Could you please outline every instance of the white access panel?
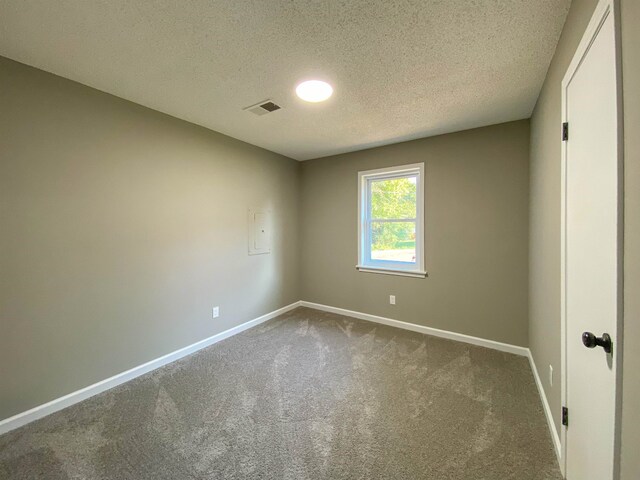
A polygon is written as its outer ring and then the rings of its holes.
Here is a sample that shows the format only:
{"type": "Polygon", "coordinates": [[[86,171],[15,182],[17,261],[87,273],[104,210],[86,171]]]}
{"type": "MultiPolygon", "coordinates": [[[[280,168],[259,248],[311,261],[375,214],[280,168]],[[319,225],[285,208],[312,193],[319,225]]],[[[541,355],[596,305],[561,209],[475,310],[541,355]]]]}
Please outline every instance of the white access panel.
{"type": "Polygon", "coordinates": [[[249,239],[249,247],[248,251],[249,255],[266,254],[270,253],[271,249],[271,228],[272,230],[271,214],[268,210],[250,209],[248,211],[249,239]]]}

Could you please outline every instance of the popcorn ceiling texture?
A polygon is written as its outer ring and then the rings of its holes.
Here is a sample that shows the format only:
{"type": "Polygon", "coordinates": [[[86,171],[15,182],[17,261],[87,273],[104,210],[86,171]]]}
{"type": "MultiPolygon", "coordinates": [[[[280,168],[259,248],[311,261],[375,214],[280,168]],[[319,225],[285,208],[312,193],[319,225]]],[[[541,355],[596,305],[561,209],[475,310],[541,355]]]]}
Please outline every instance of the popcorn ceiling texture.
{"type": "Polygon", "coordinates": [[[8,480],[45,478],[49,480],[77,479],[160,480],[230,479],[297,480],[314,479],[557,480],[561,478],[534,381],[527,358],[301,307],[175,363],[0,437],[0,478],[8,480]]]}
{"type": "Polygon", "coordinates": [[[323,1],[301,0],[197,0],[186,2],[162,0],[154,2],[63,0],[35,0],[15,2],[0,1],[0,54],[276,152],[301,160],[530,117],[569,8],[570,0],[363,0],[323,1]],[[312,77],[327,80],[335,86],[334,96],[323,104],[307,104],[296,98],[293,89],[298,82],[312,77]],[[275,100],[283,109],[259,118],[241,109],[267,99],[275,100]]]}

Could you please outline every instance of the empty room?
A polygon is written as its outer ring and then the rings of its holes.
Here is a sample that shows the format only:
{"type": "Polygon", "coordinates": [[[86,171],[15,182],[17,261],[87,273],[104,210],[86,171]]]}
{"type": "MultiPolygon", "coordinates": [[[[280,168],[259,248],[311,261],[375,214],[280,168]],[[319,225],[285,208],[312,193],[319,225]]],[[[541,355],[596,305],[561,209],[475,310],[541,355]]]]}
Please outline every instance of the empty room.
{"type": "Polygon", "coordinates": [[[639,0],[157,0],[0,0],[0,480],[324,480],[639,480],[640,474],[640,6],[639,0]]]}

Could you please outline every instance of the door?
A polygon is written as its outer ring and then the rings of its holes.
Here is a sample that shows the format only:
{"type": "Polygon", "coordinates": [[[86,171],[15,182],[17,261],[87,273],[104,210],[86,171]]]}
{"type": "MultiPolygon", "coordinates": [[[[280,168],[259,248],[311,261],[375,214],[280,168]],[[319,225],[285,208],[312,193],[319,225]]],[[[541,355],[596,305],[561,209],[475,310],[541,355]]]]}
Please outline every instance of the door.
{"type": "Polygon", "coordinates": [[[616,415],[617,336],[621,294],[620,269],[620,186],[618,93],[615,25],[612,2],[603,1],[598,8],[563,83],[564,119],[567,124],[564,142],[564,250],[563,254],[565,343],[565,405],[568,410],[565,434],[566,476],[569,480],[612,480],[614,475],[614,454],[616,415]]]}

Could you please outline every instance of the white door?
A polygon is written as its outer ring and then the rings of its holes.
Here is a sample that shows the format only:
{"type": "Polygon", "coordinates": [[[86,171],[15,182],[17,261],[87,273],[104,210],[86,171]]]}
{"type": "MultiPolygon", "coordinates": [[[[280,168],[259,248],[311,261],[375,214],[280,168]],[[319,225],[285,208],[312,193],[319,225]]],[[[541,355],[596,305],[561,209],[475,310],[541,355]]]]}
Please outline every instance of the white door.
{"type": "Polygon", "coordinates": [[[616,407],[616,358],[620,289],[619,252],[620,225],[619,214],[619,181],[617,71],[614,15],[612,2],[601,2],[572,64],[563,83],[564,121],[568,123],[568,138],[565,142],[564,171],[564,303],[566,371],[565,396],[568,425],[565,430],[566,476],[569,480],[612,480],[614,473],[614,450],[616,407]],[[613,348],[609,354],[607,334],[613,348]]]}

